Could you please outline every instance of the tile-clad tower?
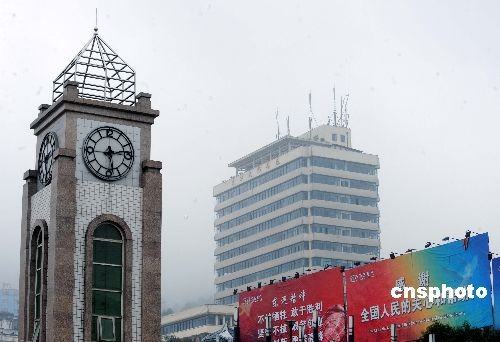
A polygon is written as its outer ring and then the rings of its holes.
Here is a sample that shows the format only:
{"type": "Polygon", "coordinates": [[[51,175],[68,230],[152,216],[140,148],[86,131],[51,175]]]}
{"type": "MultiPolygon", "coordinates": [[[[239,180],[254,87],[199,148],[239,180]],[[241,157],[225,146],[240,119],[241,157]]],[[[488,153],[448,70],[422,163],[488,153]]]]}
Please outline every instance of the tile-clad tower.
{"type": "Polygon", "coordinates": [[[53,104],[39,106],[40,113],[30,126],[37,138],[37,151],[36,168],[25,172],[22,211],[19,316],[19,341],[160,341],[160,261],[162,179],[161,162],[150,160],[151,140],[151,127],[160,112],[151,108],[150,94],[135,94],[135,73],[99,36],[96,29],[94,35],[54,82],[53,104]]]}
{"type": "Polygon", "coordinates": [[[379,166],[378,157],[352,148],[350,129],[346,127],[322,125],[298,137],[288,135],[243,157],[228,166],[236,168],[236,176],[213,187],[216,200],[215,238],[216,244],[215,283],[216,289],[215,300],[216,304],[229,304],[237,301],[237,292],[246,290],[247,286],[253,287],[293,275],[319,269],[326,266],[351,266],[356,262],[364,263],[379,255],[380,243],[379,235],[378,184],[377,170],[379,166]]]}

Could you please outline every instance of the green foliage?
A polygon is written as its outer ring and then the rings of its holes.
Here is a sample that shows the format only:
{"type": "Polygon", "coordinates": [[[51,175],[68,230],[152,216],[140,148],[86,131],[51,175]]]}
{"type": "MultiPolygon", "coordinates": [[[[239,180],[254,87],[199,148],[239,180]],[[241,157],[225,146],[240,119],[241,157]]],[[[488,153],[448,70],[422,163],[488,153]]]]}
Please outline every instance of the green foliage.
{"type": "Polygon", "coordinates": [[[165,308],[167,309],[163,309],[161,313],[163,315],[161,316],[168,315],[174,313],[174,310],[171,308],[165,308]]]}
{"type": "Polygon", "coordinates": [[[484,328],[471,328],[470,324],[466,322],[460,327],[452,327],[449,325],[437,322],[428,327],[425,331],[423,336],[419,341],[423,342],[429,340],[429,334],[434,334],[436,337],[436,342],[493,342],[500,341],[500,330],[494,330],[488,327],[484,328]]]}

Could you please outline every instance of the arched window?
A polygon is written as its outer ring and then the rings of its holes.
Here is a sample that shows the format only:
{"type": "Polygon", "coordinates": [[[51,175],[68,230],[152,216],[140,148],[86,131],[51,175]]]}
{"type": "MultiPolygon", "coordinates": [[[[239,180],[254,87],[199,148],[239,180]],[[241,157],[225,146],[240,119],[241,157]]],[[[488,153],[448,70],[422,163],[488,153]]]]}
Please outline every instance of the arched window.
{"type": "Polygon", "coordinates": [[[118,228],[112,224],[105,223],[98,226],[93,233],[92,287],[92,341],[100,342],[103,341],[113,341],[118,342],[122,341],[122,335],[123,301],[122,297],[123,291],[123,238],[122,234],[118,228]]]}
{"type": "Polygon", "coordinates": [[[42,287],[43,285],[42,270],[44,263],[43,229],[39,228],[37,232],[33,236],[36,242],[35,247],[35,260],[34,269],[35,273],[34,286],[34,314],[33,329],[33,333],[32,342],[38,342],[40,339],[42,303],[42,287]]]}

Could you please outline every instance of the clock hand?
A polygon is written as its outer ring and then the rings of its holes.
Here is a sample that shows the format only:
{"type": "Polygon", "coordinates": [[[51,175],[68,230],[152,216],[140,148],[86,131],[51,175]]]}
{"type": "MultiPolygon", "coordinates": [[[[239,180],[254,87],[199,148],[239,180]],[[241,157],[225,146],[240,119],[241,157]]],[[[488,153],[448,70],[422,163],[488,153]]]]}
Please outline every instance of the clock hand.
{"type": "Polygon", "coordinates": [[[122,151],[113,151],[110,147],[109,145],[108,148],[104,151],[100,151],[96,150],[95,152],[102,153],[106,155],[122,154],[126,152],[122,151]]]}
{"type": "Polygon", "coordinates": [[[108,149],[105,151],[94,151],[96,152],[105,154],[108,158],[112,158],[113,155],[125,155],[126,160],[127,159],[131,159],[130,158],[131,153],[128,151],[114,151],[109,149],[109,146],[108,149]]]}
{"type": "Polygon", "coordinates": [[[105,150],[107,151],[101,152],[103,153],[107,156],[111,163],[112,156],[114,152],[113,151],[111,148],[111,146],[107,146],[109,147],[105,150]]]}

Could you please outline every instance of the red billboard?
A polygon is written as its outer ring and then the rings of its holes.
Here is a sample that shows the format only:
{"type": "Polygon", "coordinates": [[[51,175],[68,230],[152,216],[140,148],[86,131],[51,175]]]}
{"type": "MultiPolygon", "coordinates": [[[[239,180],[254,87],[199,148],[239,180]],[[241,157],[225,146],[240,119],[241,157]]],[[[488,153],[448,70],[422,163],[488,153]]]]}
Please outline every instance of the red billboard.
{"type": "Polygon", "coordinates": [[[253,342],[265,339],[266,333],[266,314],[272,317],[270,333],[274,342],[298,342],[299,325],[305,325],[305,331],[306,341],[312,340],[313,332],[313,311],[317,309],[320,341],[345,341],[345,319],[342,274],[338,268],[318,272],[313,274],[265,286],[264,287],[241,293],[239,299],[240,336],[242,342],[253,342]],[[288,321],[294,321],[291,341],[288,321]]]}

